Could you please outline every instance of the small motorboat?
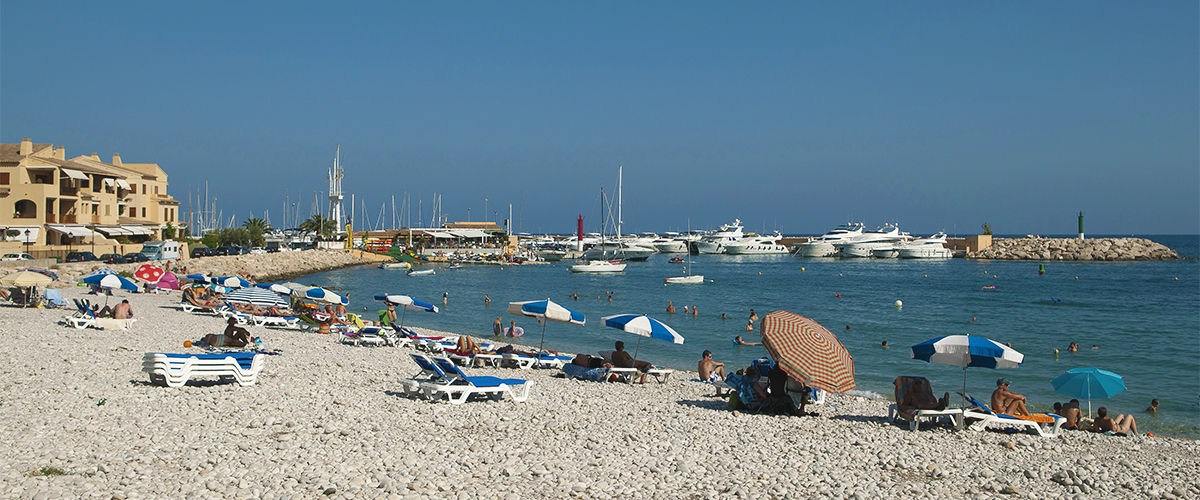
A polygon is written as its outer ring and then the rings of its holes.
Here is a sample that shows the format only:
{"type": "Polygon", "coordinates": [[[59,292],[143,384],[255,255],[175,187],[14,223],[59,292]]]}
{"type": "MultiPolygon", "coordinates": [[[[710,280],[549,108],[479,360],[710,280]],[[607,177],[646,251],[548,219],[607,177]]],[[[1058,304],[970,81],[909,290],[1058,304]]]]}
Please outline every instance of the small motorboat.
{"type": "Polygon", "coordinates": [[[421,270],[415,269],[411,269],[406,272],[407,275],[412,276],[418,276],[435,275],[437,270],[433,269],[427,269],[421,270]]]}
{"type": "Polygon", "coordinates": [[[685,259],[681,257],[677,256],[673,257],[669,260],[669,263],[684,263],[685,259]]]}
{"type": "Polygon", "coordinates": [[[465,266],[459,263],[454,263],[448,266],[447,265],[447,269],[461,269],[465,266]]]}
{"type": "Polygon", "coordinates": [[[571,272],[578,273],[594,273],[617,272],[622,272],[628,265],[619,261],[594,260],[579,264],[573,265],[568,268],[571,272]]]}
{"type": "Polygon", "coordinates": [[[390,262],[386,263],[379,264],[379,268],[384,269],[410,269],[412,265],[407,262],[390,262]]]}

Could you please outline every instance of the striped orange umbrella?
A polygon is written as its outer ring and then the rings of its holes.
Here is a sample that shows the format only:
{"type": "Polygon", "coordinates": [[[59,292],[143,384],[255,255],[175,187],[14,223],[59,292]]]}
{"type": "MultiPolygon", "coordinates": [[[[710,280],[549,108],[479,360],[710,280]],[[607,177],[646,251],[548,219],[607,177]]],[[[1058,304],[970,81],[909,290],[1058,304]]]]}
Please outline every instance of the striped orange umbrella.
{"type": "Polygon", "coordinates": [[[781,368],[793,378],[820,389],[840,394],[855,388],[853,359],[835,335],[812,319],[785,311],[776,311],[765,316],[761,323],[761,331],[764,347],[781,368]]]}

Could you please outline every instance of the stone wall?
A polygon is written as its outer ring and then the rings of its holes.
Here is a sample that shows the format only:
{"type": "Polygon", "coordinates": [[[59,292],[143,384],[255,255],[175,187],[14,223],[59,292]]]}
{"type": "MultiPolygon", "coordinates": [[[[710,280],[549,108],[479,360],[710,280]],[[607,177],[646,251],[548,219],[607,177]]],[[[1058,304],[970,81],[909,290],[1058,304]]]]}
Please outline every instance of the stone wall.
{"type": "Polygon", "coordinates": [[[1080,240],[1076,238],[1006,238],[993,240],[991,246],[977,252],[967,253],[966,258],[974,259],[1025,260],[1068,261],[1120,261],[1175,260],[1180,259],[1178,253],[1158,243],[1143,238],[1104,238],[1080,240]]]}

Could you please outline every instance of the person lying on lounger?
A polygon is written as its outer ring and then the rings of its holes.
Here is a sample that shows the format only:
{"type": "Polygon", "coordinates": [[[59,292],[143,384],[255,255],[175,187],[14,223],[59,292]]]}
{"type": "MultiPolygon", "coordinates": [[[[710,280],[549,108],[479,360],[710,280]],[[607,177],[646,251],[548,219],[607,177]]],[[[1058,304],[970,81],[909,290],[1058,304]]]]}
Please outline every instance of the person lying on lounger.
{"type": "Polygon", "coordinates": [[[253,342],[250,335],[247,330],[238,326],[235,318],[229,318],[227,326],[222,334],[210,334],[203,337],[202,341],[213,347],[229,347],[240,348],[248,345],[253,342]]]}
{"type": "Polygon", "coordinates": [[[600,367],[594,368],[588,368],[572,362],[563,366],[562,371],[570,377],[575,378],[600,382],[615,379],[616,375],[609,373],[609,369],[614,367],[611,363],[603,363],[600,367]]]}
{"type": "Polygon", "coordinates": [[[470,336],[463,335],[460,336],[456,346],[456,350],[463,353],[472,354],[493,354],[496,352],[483,349],[477,344],[474,341],[470,336]]]}
{"type": "Polygon", "coordinates": [[[903,412],[907,413],[913,410],[943,410],[947,407],[949,399],[948,391],[941,399],[935,399],[926,380],[917,379],[912,384],[911,389],[899,403],[899,407],[903,412]]]}

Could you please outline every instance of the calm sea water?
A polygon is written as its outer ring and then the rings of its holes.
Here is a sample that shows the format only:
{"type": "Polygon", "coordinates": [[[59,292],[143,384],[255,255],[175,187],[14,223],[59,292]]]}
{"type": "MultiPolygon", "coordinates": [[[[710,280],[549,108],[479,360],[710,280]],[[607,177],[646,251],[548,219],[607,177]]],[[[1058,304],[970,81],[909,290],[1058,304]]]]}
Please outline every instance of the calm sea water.
{"type": "MultiPolygon", "coordinates": [[[[587,315],[586,327],[551,323],[546,327],[545,346],[559,351],[595,353],[622,339],[632,351],[639,338],[602,325],[601,317],[621,313],[648,314],[671,325],[687,339],[683,346],[643,338],[638,357],[660,365],[693,370],[705,348],[733,368],[766,354],[761,346],[736,346],[731,340],[737,335],[759,342],[757,331],[748,335],[745,328],[751,307],[760,315],[785,309],[815,319],[837,335],[855,359],[857,391],[891,395],[893,379],[900,374],[927,376],[938,393],[962,388],[963,370],[910,359],[909,346],[942,335],[970,334],[1010,343],[1026,357],[1020,369],[968,369],[966,376],[967,391],[987,396],[1000,376],[1013,380],[1012,390],[1027,395],[1035,409],[1070,399],[1054,392],[1049,380],[1072,368],[1092,366],[1122,374],[1129,390],[1111,399],[1093,401],[1093,407],[1106,406],[1112,413],[1136,413],[1141,431],[1200,439],[1200,268],[1196,261],[1109,263],[1046,263],[1046,276],[1038,276],[1039,263],[965,260],[802,259],[790,256],[692,256],[693,272],[706,276],[704,285],[663,285],[663,277],[681,275],[681,265],[668,263],[668,256],[655,255],[646,263],[631,263],[623,274],[572,274],[566,264],[515,266],[467,266],[463,269],[439,269],[436,276],[408,277],[403,272],[367,267],[350,268],[303,277],[297,281],[341,288],[350,293],[352,310],[369,309],[371,318],[381,306],[369,298],[378,293],[407,294],[438,304],[444,292],[449,297],[440,314],[408,312],[406,324],[488,338],[497,315],[527,330],[520,342],[537,346],[542,330],[533,320],[510,316],[505,311],[508,301],[551,299],[587,315]],[[1153,397],[1162,401],[1158,417],[1142,413],[1153,397]],[[699,306],[699,316],[682,315],[684,305],[699,306]],[[1065,352],[1072,340],[1083,346],[1078,354],[1065,352]],[[669,316],[664,310],[672,300],[679,312],[669,316]],[[484,293],[492,298],[491,306],[484,303],[484,293]]],[[[1200,256],[1200,236],[1145,236],[1192,258],[1200,256]]]]}

